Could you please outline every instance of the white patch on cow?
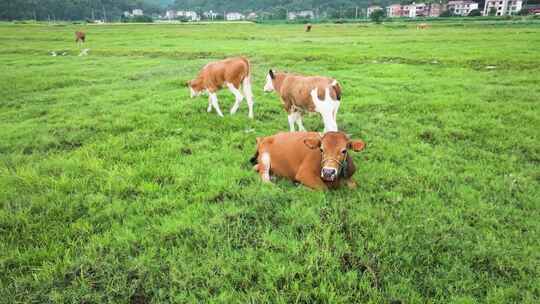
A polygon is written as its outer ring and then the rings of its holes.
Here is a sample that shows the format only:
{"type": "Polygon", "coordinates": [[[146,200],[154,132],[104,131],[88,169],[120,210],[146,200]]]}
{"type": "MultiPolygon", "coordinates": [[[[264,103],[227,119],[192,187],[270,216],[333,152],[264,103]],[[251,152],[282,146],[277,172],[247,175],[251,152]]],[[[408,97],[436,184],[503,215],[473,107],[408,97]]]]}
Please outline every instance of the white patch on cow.
{"type": "Polygon", "coordinates": [[[297,112],[298,114],[298,118],[297,116],[296,122],[298,126],[299,131],[306,131],[306,130],[303,125],[302,117],[302,113],[301,112],[297,112]]]}
{"type": "Polygon", "coordinates": [[[271,160],[270,155],[268,152],[264,152],[263,154],[262,152],[261,158],[262,168],[259,167],[262,180],[265,182],[270,182],[270,172],[271,160]]]}
{"type": "Polygon", "coordinates": [[[232,84],[227,82],[225,82],[226,85],[229,89],[235,96],[235,103],[231,109],[230,112],[231,114],[235,114],[237,111],[244,97],[243,96],[239,90],[232,84]]]}
{"type": "Polygon", "coordinates": [[[311,96],[316,110],[322,117],[324,125],[324,132],[338,131],[337,123],[334,117],[336,116],[334,114],[336,105],[335,104],[337,101],[331,99],[329,88],[325,88],[325,97],[323,101],[318,98],[317,87],[311,91],[311,96]]]}
{"type": "Polygon", "coordinates": [[[273,82],[271,77],[270,74],[267,74],[266,79],[266,83],[264,87],[264,92],[271,92],[275,90],[274,85],[273,87],[273,82]]]}
{"type": "Polygon", "coordinates": [[[207,111],[209,114],[212,110],[212,103],[211,98],[208,98],[208,106],[207,111]]]}
{"type": "Polygon", "coordinates": [[[251,77],[249,74],[248,76],[244,78],[242,85],[244,93],[248,105],[249,115],[248,113],[249,118],[253,119],[254,116],[253,111],[253,105],[254,105],[252,89],[251,84],[251,77]]]}
{"type": "Polygon", "coordinates": [[[200,95],[201,92],[200,91],[198,92],[194,90],[191,86],[189,86],[190,92],[190,97],[193,98],[194,98],[200,95]]]}
{"type": "Polygon", "coordinates": [[[216,93],[209,92],[209,98],[211,102],[212,106],[213,106],[217,113],[220,117],[223,117],[223,115],[221,111],[218,103],[218,99],[216,93]]]}

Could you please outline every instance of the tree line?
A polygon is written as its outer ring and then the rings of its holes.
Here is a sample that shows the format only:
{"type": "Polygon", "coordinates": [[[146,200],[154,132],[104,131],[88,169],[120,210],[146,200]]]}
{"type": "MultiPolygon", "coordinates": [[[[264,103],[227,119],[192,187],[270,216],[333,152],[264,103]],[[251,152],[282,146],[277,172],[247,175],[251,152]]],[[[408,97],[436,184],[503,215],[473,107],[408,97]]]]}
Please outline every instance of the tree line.
{"type": "Polygon", "coordinates": [[[0,20],[15,20],[19,19],[48,20],[92,20],[119,21],[124,11],[130,11],[136,8],[143,9],[145,15],[164,13],[167,9],[190,10],[200,12],[212,10],[221,13],[225,11],[254,12],[265,12],[277,19],[285,19],[287,11],[304,10],[312,10],[316,13],[324,13],[330,17],[343,18],[351,18],[357,16],[361,8],[365,8],[370,4],[386,4],[379,2],[383,0],[264,0],[0,0],[0,20]]]}

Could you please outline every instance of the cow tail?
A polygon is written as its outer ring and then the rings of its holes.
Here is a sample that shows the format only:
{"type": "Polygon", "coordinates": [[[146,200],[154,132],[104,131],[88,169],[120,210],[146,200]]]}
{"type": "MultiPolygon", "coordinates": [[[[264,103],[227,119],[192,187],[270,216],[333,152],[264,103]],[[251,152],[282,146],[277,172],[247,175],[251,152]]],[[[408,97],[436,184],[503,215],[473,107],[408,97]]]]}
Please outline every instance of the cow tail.
{"type": "Polygon", "coordinates": [[[258,164],[259,150],[259,145],[261,141],[261,138],[257,138],[257,148],[255,153],[250,159],[250,163],[255,166],[256,165],[258,164]]]}

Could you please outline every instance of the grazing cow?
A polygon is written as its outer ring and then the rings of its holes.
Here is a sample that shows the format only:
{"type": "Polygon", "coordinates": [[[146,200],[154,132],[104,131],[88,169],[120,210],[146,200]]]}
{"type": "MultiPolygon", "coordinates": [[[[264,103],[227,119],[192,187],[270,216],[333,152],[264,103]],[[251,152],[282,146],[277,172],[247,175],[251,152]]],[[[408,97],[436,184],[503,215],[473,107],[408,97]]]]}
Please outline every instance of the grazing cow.
{"type": "Polygon", "coordinates": [[[306,32],[310,32],[312,28],[312,25],[308,23],[306,26],[305,30],[306,32]]]}
{"type": "Polygon", "coordinates": [[[257,139],[257,150],[251,161],[263,181],[270,182],[270,175],[282,177],[299,182],[310,188],[323,190],[336,188],[344,183],[351,188],[357,187],[355,183],[351,178],[356,170],[353,160],[348,153],[349,150],[360,151],[366,146],[362,140],[350,140],[347,135],[342,132],[329,132],[322,135],[316,132],[283,132],[272,136],[257,139]]]}
{"type": "Polygon", "coordinates": [[[75,42],[79,45],[84,43],[85,41],[85,33],[81,31],[76,31],[75,34],[76,38],[75,42]]]}
{"type": "Polygon", "coordinates": [[[424,30],[429,28],[431,26],[426,23],[421,23],[419,24],[418,24],[416,28],[417,30],[421,29],[424,30]]]}
{"type": "Polygon", "coordinates": [[[267,76],[266,84],[264,88],[264,92],[270,92],[275,90],[279,95],[285,110],[288,114],[288,119],[291,132],[295,130],[294,124],[296,123],[300,131],[305,131],[302,121],[302,117],[305,112],[318,112],[322,116],[325,132],[332,131],[338,131],[336,116],[340,105],[341,95],[341,87],[335,79],[324,77],[308,77],[294,74],[284,73],[274,73],[271,69],[267,76]]]}
{"type": "Polygon", "coordinates": [[[211,112],[213,107],[219,116],[224,117],[218,104],[217,93],[224,85],[228,87],[231,92],[235,95],[236,101],[230,111],[231,114],[235,114],[239,107],[244,97],[239,89],[241,85],[248,105],[249,113],[249,117],[253,119],[253,96],[251,86],[251,73],[249,61],[243,57],[231,58],[220,61],[209,63],[201,70],[196,78],[188,82],[188,87],[190,88],[191,98],[198,96],[202,91],[207,91],[209,95],[209,102],[207,111],[211,112]]]}

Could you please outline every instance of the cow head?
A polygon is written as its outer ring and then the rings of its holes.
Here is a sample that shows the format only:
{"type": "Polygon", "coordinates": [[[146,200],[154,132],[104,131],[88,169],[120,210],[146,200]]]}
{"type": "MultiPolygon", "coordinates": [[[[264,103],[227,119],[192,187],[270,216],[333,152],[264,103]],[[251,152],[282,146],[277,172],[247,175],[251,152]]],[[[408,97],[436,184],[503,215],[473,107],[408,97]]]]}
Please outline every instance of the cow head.
{"type": "Polygon", "coordinates": [[[193,98],[199,96],[203,90],[202,85],[197,79],[195,79],[187,82],[187,86],[188,86],[190,90],[190,94],[191,98],[193,98]]]}
{"type": "Polygon", "coordinates": [[[271,92],[275,90],[273,83],[275,76],[274,72],[270,69],[269,72],[266,77],[266,83],[264,87],[264,92],[271,92]]]}
{"type": "Polygon", "coordinates": [[[347,167],[347,154],[349,150],[358,152],[364,149],[365,143],[360,140],[350,140],[346,134],[342,132],[328,132],[323,135],[316,137],[309,137],[304,140],[304,144],[311,149],[320,149],[321,153],[321,178],[325,181],[331,182],[336,181],[339,176],[344,173],[347,167]]]}

